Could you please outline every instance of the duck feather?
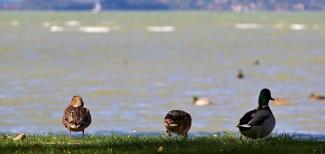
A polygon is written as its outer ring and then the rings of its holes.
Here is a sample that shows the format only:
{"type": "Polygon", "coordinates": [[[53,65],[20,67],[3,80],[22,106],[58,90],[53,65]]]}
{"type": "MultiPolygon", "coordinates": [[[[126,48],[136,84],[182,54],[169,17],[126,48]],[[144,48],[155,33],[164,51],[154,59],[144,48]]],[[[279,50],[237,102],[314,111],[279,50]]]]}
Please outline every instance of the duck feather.
{"type": "Polygon", "coordinates": [[[242,127],[242,125],[246,125],[247,124],[253,127],[255,126],[259,126],[263,125],[263,124],[269,117],[272,113],[269,107],[268,106],[261,109],[255,109],[246,113],[240,120],[239,126],[238,124],[239,129],[246,129],[249,127],[242,127]]]}
{"type": "Polygon", "coordinates": [[[68,106],[64,112],[63,123],[64,126],[69,129],[73,131],[81,131],[88,127],[90,125],[91,121],[91,117],[90,113],[88,109],[81,106],[79,107],[68,106]]]}

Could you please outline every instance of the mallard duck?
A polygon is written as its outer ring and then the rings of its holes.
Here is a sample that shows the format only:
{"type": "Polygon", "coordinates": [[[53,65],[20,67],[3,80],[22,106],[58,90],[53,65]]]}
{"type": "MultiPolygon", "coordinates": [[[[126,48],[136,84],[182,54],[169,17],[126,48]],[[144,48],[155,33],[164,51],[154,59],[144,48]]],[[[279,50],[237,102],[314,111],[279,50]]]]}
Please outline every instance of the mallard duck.
{"type": "Polygon", "coordinates": [[[317,101],[325,101],[325,96],[323,95],[312,93],[311,93],[309,97],[310,100],[317,101]]]}
{"type": "Polygon", "coordinates": [[[213,104],[211,100],[210,99],[206,97],[200,98],[197,96],[193,96],[192,99],[192,103],[198,106],[202,106],[209,105],[213,104]]]}
{"type": "Polygon", "coordinates": [[[274,116],[269,106],[268,107],[269,101],[270,100],[275,100],[271,97],[271,93],[270,90],[265,88],[261,90],[258,101],[258,108],[248,112],[241,118],[238,125],[236,126],[240,129],[241,134],[249,138],[255,139],[259,138],[263,138],[270,134],[274,128],[276,123],[275,117],[274,116]]]}
{"type": "Polygon", "coordinates": [[[240,68],[238,71],[237,78],[240,79],[244,78],[244,75],[242,70],[240,68]]]}
{"type": "Polygon", "coordinates": [[[182,110],[172,110],[168,112],[164,119],[164,124],[167,130],[166,131],[167,135],[171,137],[171,133],[175,133],[178,135],[182,136],[183,138],[187,138],[188,131],[190,130],[192,120],[190,114],[182,110]]]}
{"type": "Polygon", "coordinates": [[[275,105],[279,106],[283,105],[287,105],[290,104],[290,100],[285,98],[274,98],[274,100],[272,100],[272,104],[275,105]]]}
{"type": "Polygon", "coordinates": [[[82,99],[82,97],[77,95],[78,96],[73,96],[71,101],[67,108],[65,109],[64,114],[62,120],[63,125],[68,129],[69,133],[69,137],[71,138],[71,131],[78,132],[82,131],[82,138],[84,135],[84,131],[91,123],[91,116],[90,111],[86,108],[84,107],[84,103],[82,99]]]}

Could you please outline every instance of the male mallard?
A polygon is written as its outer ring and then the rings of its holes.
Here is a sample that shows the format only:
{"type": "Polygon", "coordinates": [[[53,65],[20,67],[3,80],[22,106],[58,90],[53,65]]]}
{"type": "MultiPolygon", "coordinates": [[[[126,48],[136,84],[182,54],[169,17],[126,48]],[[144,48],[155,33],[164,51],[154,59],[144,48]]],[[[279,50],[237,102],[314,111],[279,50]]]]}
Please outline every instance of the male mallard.
{"type": "Polygon", "coordinates": [[[190,114],[182,110],[172,110],[168,112],[164,119],[164,124],[167,130],[166,129],[166,134],[167,132],[168,136],[171,136],[171,133],[175,133],[181,136],[186,138],[187,136],[188,131],[190,130],[191,124],[191,118],[190,114]]]}
{"type": "Polygon", "coordinates": [[[283,105],[287,105],[290,104],[290,100],[285,98],[274,98],[276,99],[272,100],[272,104],[275,105],[279,106],[283,105]]]}
{"type": "Polygon", "coordinates": [[[312,93],[311,93],[309,97],[310,100],[317,101],[325,101],[325,96],[323,95],[312,93]]]}
{"type": "Polygon", "coordinates": [[[90,111],[86,108],[84,108],[84,103],[81,97],[81,96],[76,95],[78,96],[73,96],[71,101],[67,108],[65,109],[64,114],[62,120],[63,125],[68,129],[69,133],[69,137],[71,138],[71,131],[73,131],[77,132],[82,131],[82,138],[84,135],[84,129],[86,129],[91,123],[91,116],[90,111]]]}
{"type": "Polygon", "coordinates": [[[192,99],[193,104],[197,105],[198,106],[202,106],[209,105],[213,104],[211,100],[210,99],[206,97],[200,98],[196,96],[193,96],[192,99]]]}
{"type": "Polygon", "coordinates": [[[238,125],[237,126],[239,129],[242,135],[254,139],[259,138],[263,138],[270,134],[274,128],[276,123],[276,121],[272,112],[269,106],[268,107],[269,101],[270,100],[275,100],[271,97],[271,93],[269,89],[262,89],[260,93],[258,103],[259,103],[258,108],[248,112],[241,118],[238,125]]]}

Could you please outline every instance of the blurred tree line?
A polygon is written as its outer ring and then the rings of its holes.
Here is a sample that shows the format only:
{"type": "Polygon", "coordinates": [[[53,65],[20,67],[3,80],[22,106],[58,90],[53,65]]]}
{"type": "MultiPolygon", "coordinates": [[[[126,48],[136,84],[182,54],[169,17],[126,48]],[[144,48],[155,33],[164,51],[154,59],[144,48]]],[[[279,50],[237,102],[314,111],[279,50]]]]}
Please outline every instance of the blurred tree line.
{"type": "Polygon", "coordinates": [[[53,10],[85,10],[92,9],[97,1],[100,3],[103,10],[114,10],[118,9],[125,10],[129,9],[136,10],[154,10],[177,9],[190,9],[213,10],[229,10],[237,12],[247,11],[262,10],[325,10],[325,0],[0,0],[0,8],[5,9],[30,9],[53,10]]]}

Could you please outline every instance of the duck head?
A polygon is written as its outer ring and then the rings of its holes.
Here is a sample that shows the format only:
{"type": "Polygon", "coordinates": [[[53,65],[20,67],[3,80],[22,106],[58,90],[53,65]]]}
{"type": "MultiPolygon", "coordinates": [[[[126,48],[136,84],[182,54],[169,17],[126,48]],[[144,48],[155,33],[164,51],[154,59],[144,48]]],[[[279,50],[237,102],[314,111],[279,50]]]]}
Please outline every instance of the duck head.
{"type": "Polygon", "coordinates": [[[267,106],[269,104],[269,100],[273,100],[275,99],[271,97],[271,93],[269,89],[265,88],[263,89],[262,89],[260,93],[258,102],[260,107],[265,106],[267,106]]]}
{"type": "Polygon", "coordinates": [[[173,110],[171,111],[166,115],[164,119],[164,123],[166,127],[178,127],[181,122],[182,124],[183,119],[184,121],[183,114],[186,114],[182,111],[177,110],[173,110]]]}
{"type": "Polygon", "coordinates": [[[192,103],[194,103],[199,99],[198,96],[192,96],[192,103]]]}
{"type": "Polygon", "coordinates": [[[167,114],[164,120],[164,125],[167,127],[174,127],[178,126],[178,123],[177,118],[176,118],[173,116],[169,114],[167,114]]]}
{"type": "Polygon", "coordinates": [[[314,98],[316,96],[315,93],[312,92],[309,96],[310,99],[314,98]]]}
{"type": "Polygon", "coordinates": [[[70,101],[70,106],[77,107],[83,107],[84,105],[84,103],[81,96],[77,95],[75,96],[73,96],[71,102],[70,101]]]}

